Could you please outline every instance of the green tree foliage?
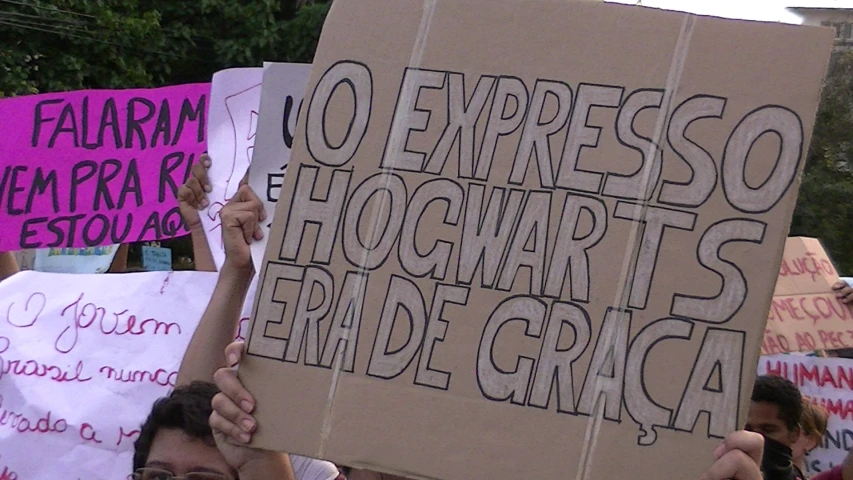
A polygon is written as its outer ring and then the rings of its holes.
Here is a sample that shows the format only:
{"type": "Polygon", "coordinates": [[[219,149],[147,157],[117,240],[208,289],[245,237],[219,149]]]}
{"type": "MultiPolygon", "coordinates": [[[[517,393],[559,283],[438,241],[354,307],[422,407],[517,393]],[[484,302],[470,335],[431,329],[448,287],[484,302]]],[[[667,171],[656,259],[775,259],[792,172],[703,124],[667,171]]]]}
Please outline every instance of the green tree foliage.
{"type": "Polygon", "coordinates": [[[853,250],[850,245],[853,240],[853,52],[836,52],[832,58],[823,91],[809,153],[790,234],[820,238],[842,274],[853,275],[853,250]]]}
{"type": "Polygon", "coordinates": [[[325,3],[310,4],[298,9],[296,0],[202,0],[190,2],[162,0],[0,0],[0,97],[34,93],[90,88],[127,88],[207,81],[215,71],[225,68],[243,66],[259,66],[265,61],[289,61],[310,62],[329,6],[325,3]]]}
{"type": "MultiPolygon", "coordinates": [[[[304,0],[198,0],[185,2],[166,0],[0,0],[0,97],[88,88],[114,88],[153,87],[172,84],[209,81],[213,73],[224,68],[246,66],[260,66],[265,61],[311,62],[330,3],[321,2],[304,5],[304,0]]],[[[173,258],[193,255],[188,236],[163,243],[173,249],[173,258]]],[[[140,250],[132,248],[130,263],[139,264],[140,250]]]]}

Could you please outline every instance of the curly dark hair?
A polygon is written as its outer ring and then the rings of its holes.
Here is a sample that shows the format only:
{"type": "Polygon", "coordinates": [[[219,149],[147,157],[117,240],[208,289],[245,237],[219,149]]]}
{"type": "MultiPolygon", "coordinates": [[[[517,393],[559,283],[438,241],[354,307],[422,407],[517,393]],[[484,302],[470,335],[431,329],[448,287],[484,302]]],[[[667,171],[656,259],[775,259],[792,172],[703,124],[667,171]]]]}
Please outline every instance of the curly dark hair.
{"type": "Polygon", "coordinates": [[[751,398],[752,402],[766,402],[777,406],[780,418],[785,424],[788,429],[793,432],[799,427],[803,411],[802,396],[795,384],[783,377],[773,375],[757,376],[751,398]]]}
{"type": "Polygon", "coordinates": [[[209,417],[212,412],[211,401],[218,392],[217,388],[213,383],[197,381],[186,385],[177,387],[169,396],[159,399],[154,403],[151,412],[140,430],[139,438],[134,442],[133,470],[144,467],[147,461],[154,438],[160,428],[168,428],[179,429],[190,437],[200,439],[212,446],[216,446],[209,423],[209,417]]]}

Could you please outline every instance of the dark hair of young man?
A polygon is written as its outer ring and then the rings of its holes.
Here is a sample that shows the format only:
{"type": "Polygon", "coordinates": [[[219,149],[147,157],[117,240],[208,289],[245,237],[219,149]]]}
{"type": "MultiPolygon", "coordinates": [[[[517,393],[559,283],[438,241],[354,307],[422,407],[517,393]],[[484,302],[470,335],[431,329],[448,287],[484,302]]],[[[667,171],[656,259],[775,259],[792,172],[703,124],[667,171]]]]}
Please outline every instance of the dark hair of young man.
{"type": "Polygon", "coordinates": [[[212,412],[211,401],[218,392],[217,387],[212,383],[196,381],[184,386],[179,386],[168,396],[156,401],[147,419],[141,428],[139,436],[134,445],[133,470],[145,467],[155,435],[162,428],[178,429],[190,437],[199,439],[211,446],[215,447],[215,441],[208,421],[212,412]]]}
{"type": "Polygon", "coordinates": [[[763,402],[775,405],[777,406],[779,419],[783,421],[788,429],[791,431],[798,429],[802,415],[803,410],[802,401],[802,396],[795,384],[785,378],[778,376],[765,375],[757,377],[751,397],[752,402],[763,402]]]}

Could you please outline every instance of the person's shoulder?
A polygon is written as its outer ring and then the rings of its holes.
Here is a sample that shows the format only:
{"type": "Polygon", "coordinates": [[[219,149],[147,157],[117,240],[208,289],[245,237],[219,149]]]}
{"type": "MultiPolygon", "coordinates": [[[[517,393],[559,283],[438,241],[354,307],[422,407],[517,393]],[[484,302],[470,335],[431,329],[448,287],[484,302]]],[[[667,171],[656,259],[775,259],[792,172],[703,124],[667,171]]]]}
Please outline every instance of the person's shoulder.
{"type": "Polygon", "coordinates": [[[842,473],[843,465],[839,465],[827,471],[820,473],[814,476],[809,480],[843,480],[842,473]]]}

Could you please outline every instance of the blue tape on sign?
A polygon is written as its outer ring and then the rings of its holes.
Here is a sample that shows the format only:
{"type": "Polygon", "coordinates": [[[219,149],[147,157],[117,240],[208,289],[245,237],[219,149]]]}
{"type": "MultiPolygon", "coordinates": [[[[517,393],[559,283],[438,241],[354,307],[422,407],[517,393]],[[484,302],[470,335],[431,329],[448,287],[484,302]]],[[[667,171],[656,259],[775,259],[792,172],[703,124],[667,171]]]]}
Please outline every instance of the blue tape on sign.
{"type": "Polygon", "coordinates": [[[167,248],[143,246],[142,248],[143,266],[148,271],[172,271],[172,263],[171,250],[167,248]]]}

